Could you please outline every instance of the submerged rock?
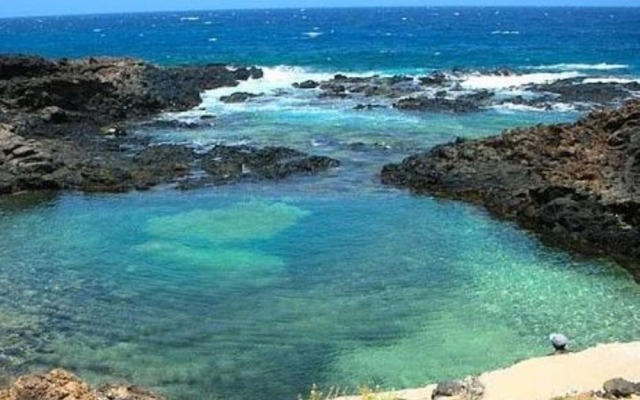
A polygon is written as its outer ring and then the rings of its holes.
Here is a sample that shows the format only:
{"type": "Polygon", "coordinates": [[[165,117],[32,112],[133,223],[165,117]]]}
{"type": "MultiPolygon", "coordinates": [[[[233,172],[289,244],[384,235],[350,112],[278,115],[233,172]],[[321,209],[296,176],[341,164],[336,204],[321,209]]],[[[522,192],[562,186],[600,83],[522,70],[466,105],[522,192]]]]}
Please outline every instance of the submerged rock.
{"type": "Polygon", "coordinates": [[[204,156],[202,162],[203,169],[217,182],[223,182],[236,181],[247,178],[252,179],[280,179],[299,174],[312,174],[340,166],[339,161],[325,156],[310,156],[306,154],[292,149],[281,147],[267,147],[260,149],[247,146],[230,147],[226,146],[217,146],[204,156]]]}
{"type": "Polygon", "coordinates": [[[162,400],[162,397],[135,386],[119,386],[111,385],[95,390],[76,376],[67,371],[61,369],[57,369],[44,374],[33,374],[20,377],[7,389],[0,391],[0,400],[162,400]]]}
{"type": "Polygon", "coordinates": [[[514,129],[499,136],[476,140],[461,140],[437,146],[427,152],[406,158],[402,163],[386,165],[381,172],[382,183],[409,188],[416,192],[433,194],[482,204],[497,216],[517,221],[521,226],[539,233],[545,242],[587,254],[611,256],[620,262],[640,281],[640,179],[640,101],[634,101],[619,109],[596,112],[575,123],[514,129]]]}

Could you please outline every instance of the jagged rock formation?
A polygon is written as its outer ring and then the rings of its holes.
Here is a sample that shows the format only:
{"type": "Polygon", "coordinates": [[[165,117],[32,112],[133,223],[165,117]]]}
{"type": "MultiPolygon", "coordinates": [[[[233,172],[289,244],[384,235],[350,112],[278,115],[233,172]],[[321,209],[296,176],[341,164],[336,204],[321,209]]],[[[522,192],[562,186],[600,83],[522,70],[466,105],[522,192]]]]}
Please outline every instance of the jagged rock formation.
{"type": "MultiPolygon", "coordinates": [[[[148,146],[142,138],[127,136],[126,125],[154,115],[162,111],[188,110],[201,102],[200,93],[205,90],[237,85],[240,80],[259,79],[264,75],[258,68],[233,68],[220,64],[167,68],[158,67],[135,59],[105,58],[53,61],[38,57],[8,55],[0,57],[0,194],[29,190],[127,191],[133,189],[145,189],[161,183],[179,183],[184,188],[234,182],[249,177],[244,173],[225,176],[211,166],[210,156],[194,152],[191,148],[175,145],[148,146]],[[204,179],[198,178],[188,182],[192,172],[204,170],[208,174],[204,179]]],[[[250,163],[252,171],[280,171],[276,173],[251,174],[252,179],[279,179],[298,173],[313,173],[337,166],[339,162],[323,157],[310,157],[298,152],[295,160],[284,163],[281,157],[254,157],[250,163]]],[[[248,153],[269,154],[276,150],[239,148],[235,153],[225,150],[228,154],[226,161],[242,166],[248,153]]],[[[239,93],[231,101],[245,101],[247,94],[239,93]]],[[[212,151],[216,154],[223,150],[218,148],[212,151]]],[[[214,118],[208,115],[204,122],[214,118]]]]}
{"type": "Polygon", "coordinates": [[[496,216],[516,221],[522,226],[540,234],[543,241],[587,254],[610,256],[618,260],[640,280],[640,153],[640,101],[634,101],[618,109],[592,113],[575,123],[514,129],[497,136],[479,140],[460,140],[435,147],[427,152],[406,158],[402,163],[387,165],[382,169],[381,178],[384,183],[425,193],[482,204],[496,216]]]}

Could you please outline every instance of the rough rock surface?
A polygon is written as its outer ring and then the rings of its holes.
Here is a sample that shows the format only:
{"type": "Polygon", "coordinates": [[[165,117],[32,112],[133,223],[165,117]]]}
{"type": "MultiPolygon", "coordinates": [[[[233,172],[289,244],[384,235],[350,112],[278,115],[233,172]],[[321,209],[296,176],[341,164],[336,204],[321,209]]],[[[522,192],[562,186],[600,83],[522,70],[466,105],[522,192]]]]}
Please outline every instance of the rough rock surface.
{"type": "Polygon", "coordinates": [[[244,92],[236,92],[226,96],[221,96],[220,101],[227,103],[243,103],[250,99],[255,98],[261,96],[256,94],[244,92]]]}
{"type": "Polygon", "coordinates": [[[603,387],[605,395],[616,398],[625,398],[630,396],[634,394],[640,394],[640,393],[637,393],[636,384],[625,379],[621,378],[614,378],[604,382],[603,387]]]}
{"type": "Polygon", "coordinates": [[[91,388],[77,377],[69,372],[61,369],[57,369],[45,374],[38,374],[26,375],[19,378],[7,389],[0,391],[0,400],[163,400],[160,396],[134,386],[109,386],[96,390],[91,388]]]}
{"type": "Polygon", "coordinates": [[[438,383],[432,394],[431,398],[434,400],[476,400],[481,399],[484,393],[484,387],[480,381],[475,377],[468,377],[463,380],[447,381],[438,383]]]}
{"type": "MultiPolygon", "coordinates": [[[[200,103],[202,90],[238,85],[238,80],[259,79],[264,75],[258,68],[232,68],[219,64],[165,68],[154,66],[135,59],[103,58],[53,61],[31,56],[0,55],[0,194],[29,190],[70,190],[119,192],[134,189],[146,189],[158,184],[184,182],[202,167],[204,156],[187,147],[174,145],[149,146],[141,137],[129,137],[126,127],[133,123],[155,127],[169,124],[170,128],[187,129],[211,123],[215,116],[207,115],[198,122],[175,126],[169,122],[149,119],[160,112],[190,109],[200,103]]],[[[254,170],[274,170],[254,176],[264,179],[277,179],[299,172],[311,173],[337,165],[336,161],[299,155],[286,166],[268,164],[283,161],[269,158],[256,159],[250,164],[254,170]]],[[[209,181],[232,183],[238,179],[223,179],[209,168],[208,179],[195,179],[188,187],[199,186],[209,181]]],[[[243,101],[255,94],[237,93],[231,96],[233,101],[243,101]]]]}
{"type": "Polygon", "coordinates": [[[186,181],[179,187],[187,189],[204,185],[216,185],[237,182],[243,180],[279,180],[295,175],[309,175],[340,166],[339,161],[325,156],[311,156],[295,150],[283,147],[266,147],[261,149],[248,146],[228,146],[218,145],[201,157],[201,168],[208,173],[207,177],[194,181],[186,181]]]}
{"type": "Polygon", "coordinates": [[[640,281],[640,154],[640,101],[633,101],[621,108],[592,113],[575,123],[514,129],[499,136],[478,140],[461,140],[437,146],[425,153],[408,157],[402,163],[386,165],[381,171],[381,179],[386,184],[409,188],[415,192],[432,194],[482,204],[499,217],[517,221],[522,226],[540,234],[542,239],[548,243],[591,255],[606,255],[618,260],[640,281]]]}
{"type": "Polygon", "coordinates": [[[119,58],[91,58],[71,61],[67,60],[53,61],[36,57],[0,55],[0,122],[9,122],[21,128],[19,133],[25,136],[50,135],[58,136],[60,132],[50,125],[81,121],[85,124],[106,124],[128,119],[149,116],[164,110],[181,110],[196,106],[201,101],[200,94],[203,90],[237,85],[239,80],[245,80],[260,75],[261,70],[242,68],[232,69],[220,64],[184,67],[162,68],[135,59],[119,58]],[[37,116],[41,118],[25,118],[25,114],[32,117],[37,116]]]}

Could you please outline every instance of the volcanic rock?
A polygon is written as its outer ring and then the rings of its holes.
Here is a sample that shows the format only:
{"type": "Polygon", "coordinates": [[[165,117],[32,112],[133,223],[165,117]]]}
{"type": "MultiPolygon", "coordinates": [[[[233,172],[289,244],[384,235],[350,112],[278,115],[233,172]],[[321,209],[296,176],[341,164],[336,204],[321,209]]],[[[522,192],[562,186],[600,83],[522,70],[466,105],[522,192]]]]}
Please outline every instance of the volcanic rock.
{"type": "Polygon", "coordinates": [[[514,220],[524,227],[538,233],[544,242],[590,255],[609,256],[619,261],[640,281],[640,185],[640,101],[633,101],[618,109],[594,112],[575,123],[514,129],[497,136],[478,140],[461,140],[437,146],[427,152],[406,158],[402,163],[385,165],[381,173],[382,181],[387,184],[408,188],[416,192],[469,201],[483,205],[498,217],[514,220]]]}
{"type": "Polygon", "coordinates": [[[19,378],[7,389],[0,391],[0,400],[162,400],[162,397],[135,386],[120,386],[110,385],[97,390],[91,388],[76,376],[67,371],[61,369],[57,369],[45,374],[38,374],[26,375],[19,378]]]}
{"type": "Polygon", "coordinates": [[[219,100],[225,103],[242,103],[252,98],[259,97],[260,95],[244,92],[235,92],[228,96],[222,96],[219,100]]]}

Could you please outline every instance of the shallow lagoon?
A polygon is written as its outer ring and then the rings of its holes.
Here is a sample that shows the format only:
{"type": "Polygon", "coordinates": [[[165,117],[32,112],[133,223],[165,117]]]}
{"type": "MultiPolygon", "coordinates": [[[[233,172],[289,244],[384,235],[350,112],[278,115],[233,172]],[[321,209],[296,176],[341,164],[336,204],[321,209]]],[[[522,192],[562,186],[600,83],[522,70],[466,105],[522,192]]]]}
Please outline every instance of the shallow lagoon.
{"type": "Polygon", "coordinates": [[[176,398],[293,398],[309,389],[313,383],[353,388],[360,384],[403,387],[503,366],[521,358],[548,353],[546,335],[554,330],[568,334],[577,349],[604,341],[637,339],[640,322],[640,290],[624,272],[607,263],[579,260],[545,247],[508,224],[493,221],[482,212],[463,204],[416,197],[390,190],[356,194],[334,194],[294,191],[278,184],[245,185],[183,193],[171,190],[106,196],[67,195],[18,205],[18,199],[4,199],[0,221],[0,281],[4,289],[0,299],[0,315],[12,317],[13,325],[2,329],[3,366],[15,369],[65,366],[94,381],[123,380],[135,382],[176,398]],[[27,327],[26,334],[14,335],[21,327],[27,327]]]}

